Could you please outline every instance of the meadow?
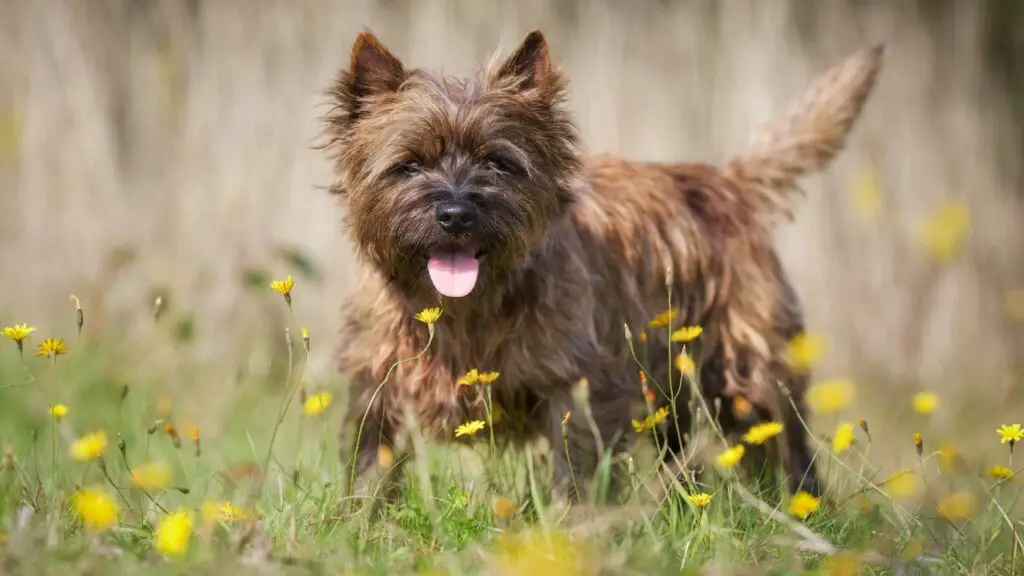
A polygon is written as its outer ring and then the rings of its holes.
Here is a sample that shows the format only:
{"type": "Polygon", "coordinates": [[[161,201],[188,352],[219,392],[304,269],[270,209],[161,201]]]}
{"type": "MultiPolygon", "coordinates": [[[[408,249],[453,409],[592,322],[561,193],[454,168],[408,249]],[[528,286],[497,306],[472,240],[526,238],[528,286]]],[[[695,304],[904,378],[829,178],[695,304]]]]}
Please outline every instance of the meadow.
{"type": "MultiPolygon", "coordinates": [[[[257,11],[241,0],[111,0],[93,3],[56,0],[47,3],[7,2],[0,6],[0,524],[0,573],[522,574],[1014,574],[1024,572],[1024,518],[1019,501],[1024,415],[1019,353],[1024,345],[1024,204],[1019,123],[1013,113],[1024,91],[1001,82],[992,60],[994,2],[919,3],[698,1],[617,3],[611,1],[269,0],[257,11]],[[614,503],[600,497],[566,508],[551,499],[546,445],[502,453],[491,447],[488,422],[467,423],[468,445],[441,449],[411,434],[417,449],[397,502],[349,497],[340,423],[347,390],[333,367],[340,307],[355,275],[352,251],[338,224],[342,210],[325,191],[331,167],[315,148],[326,88],[362,27],[369,27],[409,63],[463,74],[536,27],[548,34],[553,56],[571,75],[571,103],[589,150],[654,160],[724,160],[741,149],[753,126],[778,111],[818,73],[860,47],[886,40],[890,50],[882,79],[844,153],[822,175],[809,179],[794,221],[779,228],[778,247],[806,306],[810,333],[792,343],[790,361],[812,371],[815,386],[806,423],[827,490],[819,501],[748,481],[745,454],[725,448],[703,403],[690,463],[705,468],[701,477],[667,475],[649,441],[627,455],[625,493],[614,503]]],[[[629,329],[637,352],[681,355],[698,330],[661,319],[629,329]],[[673,350],[643,350],[652,330],[679,331],[673,350]]],[[[475,375],[466,390],[484,394],[502,375],[475,375]]],[[[666,424],[653,412],[635,423],[637,437],[666,424]]],[[[767,426],[738,444],[772,443],[778,427],[767,426]]],[[[381,453],[378,467],[393,466],[395,454],[381,453]]]]}

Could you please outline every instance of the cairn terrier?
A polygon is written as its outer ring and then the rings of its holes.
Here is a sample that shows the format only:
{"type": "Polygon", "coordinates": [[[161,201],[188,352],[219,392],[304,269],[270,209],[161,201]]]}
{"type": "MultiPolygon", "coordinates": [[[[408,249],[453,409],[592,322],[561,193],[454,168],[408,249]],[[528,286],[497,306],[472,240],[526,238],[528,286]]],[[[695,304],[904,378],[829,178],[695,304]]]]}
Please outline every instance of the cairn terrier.
{"type": "Polygon", "coordinates": [[[586,156],[566,102],[567,78],[552,62],[545,37],[535,30],[509,55],[470,78],[453,78],[406,66],[367,31],[357,37],[348,63],[330,89],[324,146],[335,164],[333,190],[344,202],[346,226],[361,262],[357,287],[345,305],[339,356],[341,373],[351,387],[347,423],[356,487],[393,476],[416,439],[453,442],[458,425],[480,419],[490,428],[480,433],[505,445],[543,436],[551,443],[557,486],[578,496],[604,455],[621,453],[645,426],[643,416],[666,406],[670,415],[652,427],[664,458],[679,461],[691,428],[691,383],[727,437],[734,440],[755,422],[779,421],[784,431],[770,443],[792,490],[820,491],[800,413],[809,376],[786,362],[786,344],[804,329],[803,311],[771,241],[780,219],[788,218],[800,176],[823,169],[842,147],[875,83],[884,59],[884,44],[860,51],[821,76],[787,113],[759,128],[746,152],[727,164],[637,162],[611,156],[586,156]],[[698,325],[704,332],[687,346],[697,370],[669,361],[683,351],[670,329],[698,325]],[[430,331],[413,316],[430,306],[444,311],[430,331]],[[488,374],[489,384],[460,386],[459,378],[473,369],[488,374]],[[650,329],[650,321],[668,308],[668,328],[650,329]]]}

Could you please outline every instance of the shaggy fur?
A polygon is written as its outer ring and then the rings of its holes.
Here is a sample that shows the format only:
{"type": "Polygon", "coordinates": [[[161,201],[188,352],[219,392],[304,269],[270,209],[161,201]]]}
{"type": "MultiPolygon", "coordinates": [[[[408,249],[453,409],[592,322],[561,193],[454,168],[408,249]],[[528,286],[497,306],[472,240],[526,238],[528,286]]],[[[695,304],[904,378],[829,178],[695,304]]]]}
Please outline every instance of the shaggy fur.
{"type": "MultiPolygon", "coordinates": [[[[804,328],[802,309],[771,244],[776,221],[788,216],[799,176],[822,169],[841,148],[875,82],[883,60],[884,46],[861,51],[822,76],[788,113],[758,130],[748,152],[727,165],[638,163],[610,156],[586,157],[565,101],[566,77],[552,64],[544,36],[533,31],[512,55],[470,79],[445,78],[423,69],[408,69],[367,31],[356,39],[349,63],[329,92],[335,105],[325,121],[336,174],[334,189],[347,208],[346,225],[361,259],[358,286],[344,310],[339,365],[352,390],[346,423],[353,437],[359,478],[371,476],[381,444],[404,453],[411,419],[429,440],[451,442],[457,424],[484,417],[479,394],[456,383],[470,369],[501,372],[490,393],[501,414],[493,429],[499,440],[519,442],[541,434],[560,449],[565,433],[569,450],[554,449],[556,477],[562,482],[589,478],[598,461],[598,447],[620,452],[637,436],[630,423],[645,410],[639,372],[623,330],[628,325],[636,335],[668,304],[667,283],[672,285],[675,325],[703,325],[698,357],[701,388],[727,434],[736,435],[758,420],[781,419],[785,427],[779,446],[790,489],[819,490],[802,424],[777,383],[783,383],[800,410],[808,376],[790,370],[783,359],[787,342],[804,328]],[[427,261],[432,251],[468,248],[480,257],[479,280],[470,295],[460,298],[441,297],[428,278],[427,261]],[[462,235],[447,234],[438,223],[436,204],[449,199],[467,200],[478,209],[478,225],[462,235]],[[382,387],[391,365],[421,353],[428,343],[428,329],[413,318],[416,311],[439,304],[445,309],[428,350],[416,359],[399,364],[382,387]],[[583,378],[586,384],[587,411],[574,403],[573,388],[583,378]],[[753,405],[748,418],[732,409],[737,396],[753,405]]],[[[658,406],[669,403],[668,330],[647,330],[648,370],[658,406]]],[[[687,444],[670,421],[661,433],[671,459],[687,444]]],[[[688,395],[678,395],[679,430],[690,431],[688,395]]]]}

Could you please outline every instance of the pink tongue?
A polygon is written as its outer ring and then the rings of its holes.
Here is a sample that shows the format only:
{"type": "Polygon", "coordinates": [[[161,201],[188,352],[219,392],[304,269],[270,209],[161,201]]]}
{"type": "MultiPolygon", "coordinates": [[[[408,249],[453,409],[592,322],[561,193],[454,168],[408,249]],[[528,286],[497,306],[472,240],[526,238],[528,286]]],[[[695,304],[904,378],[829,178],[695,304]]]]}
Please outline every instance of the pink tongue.
{"type": "Polygon", "coordinates": [[[430,257],[427,268],[432,282],[437,291],[444,296],[455,298],[463,297],[472,292],[477,280],[479,269],[479,262],[471,253],[436,253],[430,257]]]}

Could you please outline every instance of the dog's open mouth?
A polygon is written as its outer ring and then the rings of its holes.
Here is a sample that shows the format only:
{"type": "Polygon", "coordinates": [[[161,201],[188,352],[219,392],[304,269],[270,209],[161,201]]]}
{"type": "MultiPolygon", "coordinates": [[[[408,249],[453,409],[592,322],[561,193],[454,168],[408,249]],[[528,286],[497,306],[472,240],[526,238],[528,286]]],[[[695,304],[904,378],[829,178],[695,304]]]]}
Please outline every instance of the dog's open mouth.
{"type": "Polygon", "coordinates": [[[443,296],[454,298],[460,298],[469,295],[476,285],[479,273],[481,252],[476,254],[469,251],[444,251],[431,254],[427,264],[429,276],[436,290],[443,296]]]}

